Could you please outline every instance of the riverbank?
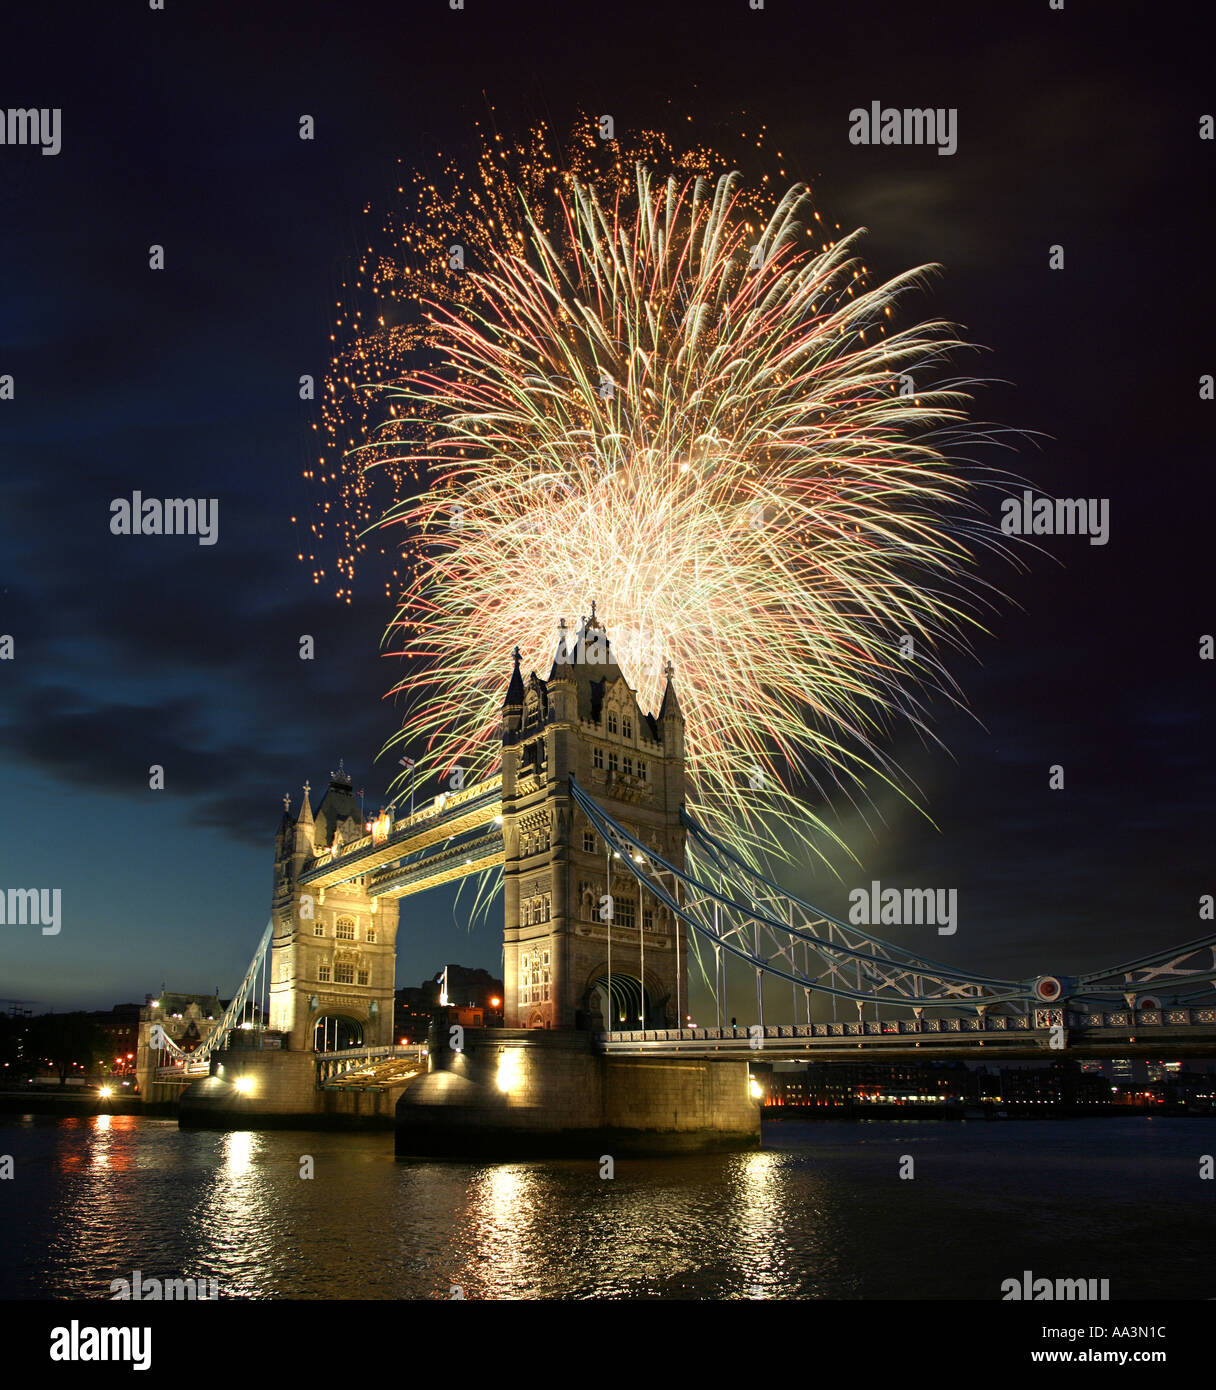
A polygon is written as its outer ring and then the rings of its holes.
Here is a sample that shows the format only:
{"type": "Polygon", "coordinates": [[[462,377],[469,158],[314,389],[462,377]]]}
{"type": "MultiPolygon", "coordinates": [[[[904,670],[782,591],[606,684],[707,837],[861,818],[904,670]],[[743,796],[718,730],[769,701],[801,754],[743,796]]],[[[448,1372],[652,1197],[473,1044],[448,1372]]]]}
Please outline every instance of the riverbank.
{"type": "Polygon", "coordinates": [[[154,1105],[145,1105],[140,1096],[127,1093],[102,1098],[96,1091],[28,1088],[24,1090],[0,1091],[0,1113],[86,1116],[106,1114],[133,1115],[172,1115],[176,1113],[176,1102],[170,1102],[154,1105]]]}
{"type": "Polygon", "coordinates": [[[1091,1120],[1121,1119],[1147,1117],[1178,1119],[1216,1119],[1216,1112],[1158,1105],[1090,1107],[1016,1106],[983,1107],[948,1104],[886,1105],[869,1103],[837,1106],[762,1106],[762,1122],[833,1123],[873,1120],[900,1121],[1091,1120]]]}

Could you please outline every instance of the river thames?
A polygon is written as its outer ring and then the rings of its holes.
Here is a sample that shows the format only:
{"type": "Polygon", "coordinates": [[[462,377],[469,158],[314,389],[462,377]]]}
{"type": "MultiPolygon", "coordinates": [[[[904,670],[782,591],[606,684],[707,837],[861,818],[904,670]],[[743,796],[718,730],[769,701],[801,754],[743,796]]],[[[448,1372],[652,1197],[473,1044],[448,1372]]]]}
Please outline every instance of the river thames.
{"type": "Polygon", "coordinates": [[[1001,1282],[1031,1269],[1037,1276],[1110,1279],[1110,1299],[1209,1299],[1216,1296],[1216,1182],[1200,1178],[1202,1156],[1216,1151],[1216,1121],[1143,1118],[1068,1121],[767,1123],[764,1150],[750,1154],[618,1161],[612,1179],[601,1178],[599,1160],[498,1164],[397,1160],[390,1134],[181,1131],[172,1119],[0,1117],[0,1152],[13,1155],[13,1179],[0,1183],[4,1298],[111,1298],[112,1279],[215,1278],[222,1297],[293,1299],[432,1299],[462,1294],[469,1299],[999,1299],[1001,1282]]]}

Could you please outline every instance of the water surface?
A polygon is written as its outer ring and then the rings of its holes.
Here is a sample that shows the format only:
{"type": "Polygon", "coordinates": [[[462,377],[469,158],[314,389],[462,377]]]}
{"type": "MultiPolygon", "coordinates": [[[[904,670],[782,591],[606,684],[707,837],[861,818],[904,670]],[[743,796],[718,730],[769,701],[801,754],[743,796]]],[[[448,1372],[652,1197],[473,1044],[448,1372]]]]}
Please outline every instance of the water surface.
{"type": "Polygon", "coordinates": [[[1199,1179],[1201,1155],[1216,1154],[1216,1120],[1127,1119],[1085,1121],[776,1123],[765,1125],[765,1150],[751,1154],[616,1161],[613,1179],[601,1179],[598,1153],[583,1161],[492,1164],[396,1160],[391,1135],[181,1131],[174,1120],[122,1117],[0,1117],[0,1151],[15,1157],[15,1179],[0,1183],[0,1298],[109,1298],[112,1278],[216,1277],[223,1296],[299,1299],[446,1298],[457,1284],[468,1298],[999,1298],[1001,1280],[1022,1274],[1110,1279],[1111,1298],[1216,1298],[1215,1182],[1199,1179]],[[303,1156],[313,1159],[314,1178],[300,1177],[303,1156]]]}

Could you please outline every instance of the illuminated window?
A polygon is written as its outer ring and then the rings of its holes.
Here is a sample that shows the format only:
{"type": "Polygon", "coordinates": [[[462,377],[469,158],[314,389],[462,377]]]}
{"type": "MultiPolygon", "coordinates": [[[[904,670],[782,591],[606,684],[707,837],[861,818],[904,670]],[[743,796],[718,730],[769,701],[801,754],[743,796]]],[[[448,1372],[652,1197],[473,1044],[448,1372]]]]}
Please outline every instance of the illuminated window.
{"type": "Polygon", "coordinates": [[[329,982],[331,978],[331,969],[329,964],[321,964],[318,968],[318,980],[322,982],[329,982]]]}
{"type": "Polygon", "coordinates": [[[583,848],[585,853],[594,853],[595,849],[595,836],[593,831],[588,830],[584,830],[583,835],[583,848]]]}
{"type": "Polygon", "coordinates": [[[355,936],[355,920],[346,916],[337,920],[335,928],[335,935],[337,939],[349,940],[353,940],[355,936]]]}
{"type": "Polygon", "coordinates": [[[351,964],[336,964],[334,968],[334,983],[354,983],[354,966],[351,964]]]}
{"type": "MultiPolygon", "coordinates": [[[[541,952],[526,952],[521,954],[520,961],[519,988],[519,1002],[524,1005],[541,1001],[542,975],[541,952]]],[[[546,961],[549,955],[545,952],[546,961]]]]}

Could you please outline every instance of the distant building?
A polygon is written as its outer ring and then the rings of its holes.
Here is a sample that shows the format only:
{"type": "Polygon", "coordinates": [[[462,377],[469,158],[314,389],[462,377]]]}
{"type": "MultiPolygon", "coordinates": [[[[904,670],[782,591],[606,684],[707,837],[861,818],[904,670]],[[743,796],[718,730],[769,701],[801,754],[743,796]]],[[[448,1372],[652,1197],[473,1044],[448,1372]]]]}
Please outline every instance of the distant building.
{"type": "Polygon", "coordinates": [[[117,1004],[110,1011],[98,1011],[88,1014],[90,1020],[106,1033],[110,1040],[110,1051],[106,1062],[115,1072],[134,1073],[139,1041],[139,1032],[141,1017],[141,1006],[133,1003],[117,1004]]]}
{"type": "Polygon", "coordinates": [[[442,1012],[448,1021],[466,1027],[501,1026],[503,1014],[503,982],[482,969],[450,963],[433,978],[416,987],[404,987],[396,991],[394,1011],[395,1036],[398,1043],[405,1039],[414,1042],[424,1041],[433,1018],[442,1012]],[[446,978],[447,1007],[441,1003],[446,978]]]}
{"type": "Polygon", "coordinates": [[[208,1038],[224,1014],[225,1004],[215,995],[162,992],[160,996],[147,996],[147,1003],[140,1011],[141,1040],[145,1038],[153,1025],[160,1024],[172,1042],[186,1052],[192,1052],[208,1038]]]}

